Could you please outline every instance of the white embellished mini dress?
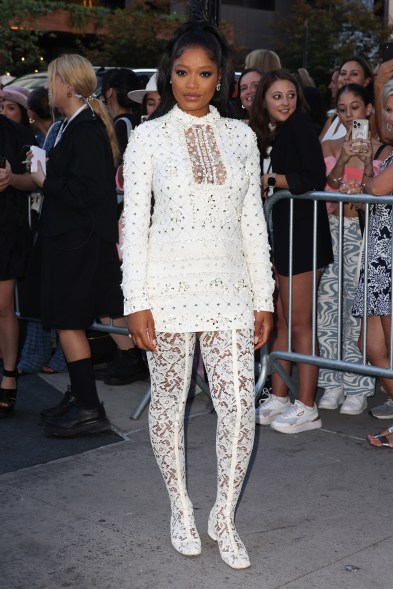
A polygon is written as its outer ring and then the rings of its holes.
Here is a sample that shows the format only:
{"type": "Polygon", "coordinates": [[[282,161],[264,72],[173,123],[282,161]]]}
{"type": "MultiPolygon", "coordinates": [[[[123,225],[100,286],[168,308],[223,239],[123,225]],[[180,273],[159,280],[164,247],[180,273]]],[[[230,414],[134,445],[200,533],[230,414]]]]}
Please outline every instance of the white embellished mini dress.
{"type": "Polygon", "coordinates": [[[273,311],[273,284],[268,239],[261,198],[259,153],[255,133],[240,121],[222,117],[213,106],[205,117],[191,116],[175,106],[168,114],[140,125],[132,132],[124,158],[123,273],[124,315],[150,308],[153,315],[156,331],[180,333],[254,328],[254,311],[273,311]]]}

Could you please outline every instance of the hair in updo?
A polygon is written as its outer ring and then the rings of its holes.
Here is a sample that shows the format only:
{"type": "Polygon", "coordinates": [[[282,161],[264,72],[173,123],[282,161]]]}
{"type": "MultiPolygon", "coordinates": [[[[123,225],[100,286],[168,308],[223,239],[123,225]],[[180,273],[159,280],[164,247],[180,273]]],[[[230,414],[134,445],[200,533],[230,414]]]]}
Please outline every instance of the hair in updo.
{"type": "Polygon", "coordinates": [[[210,103],[217,108],[222,116],[229,117],[233,116],[233,110],[230,103],[230,94],[234,76],[230,51],[226,41],[224,37],[216,25],[207,21],[192,21],[179,27],[165,50],[158,69],[157,88],[161,98],[160,105],[150,118],[156,118],[165,114],[171,110],[176,103],[170,82],[173,65],[174,61],[182,55],[185,50],[191,47],[199,47],[205,50],[211,59],[216,65],[221,74],[221,89],[215,92],[210,103]]]}
{"type": "Polygon", "coordinates": [[[365,105],[372,103],[372,99],[369,88],[358,84],[353,83],[349,83],[344,85],[338,89],[336,97],[336,107],[340,98],[345,92],[349,92],[361,99],[365,105]]]}

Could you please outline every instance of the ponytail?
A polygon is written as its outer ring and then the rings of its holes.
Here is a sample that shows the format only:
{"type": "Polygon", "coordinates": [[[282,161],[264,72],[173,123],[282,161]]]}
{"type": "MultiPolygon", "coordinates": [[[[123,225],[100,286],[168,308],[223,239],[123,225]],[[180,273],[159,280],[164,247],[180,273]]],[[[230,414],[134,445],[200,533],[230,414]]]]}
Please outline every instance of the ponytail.
{"type": "Polygon", "coordinates": [[[109,113],[105,104],[94,96],[88,98],[88,103],[89,105],[102,121],[109,139],[110,144],[115,167],[117,167],[121,162],[121,156],[113,121],[109,113]]]}

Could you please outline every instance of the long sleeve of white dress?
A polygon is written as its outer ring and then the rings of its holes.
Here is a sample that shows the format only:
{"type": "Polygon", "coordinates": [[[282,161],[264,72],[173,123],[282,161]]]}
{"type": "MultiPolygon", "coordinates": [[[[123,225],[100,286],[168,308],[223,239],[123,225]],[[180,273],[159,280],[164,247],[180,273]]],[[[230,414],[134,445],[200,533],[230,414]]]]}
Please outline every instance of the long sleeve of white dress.
{"type": "Polygon", "coordinates": [[[123,289],[125,315],[148,308],[152,311],[157,331],[186,332],[253,328],[253,310],[273,311],[273,283],[266,225],[261,201],[259,153],[254,133],[242,122],[221,117],[213,106],[205,117],[194,117],[183,112],[175,106],[167,115],[143,124],[132,133],[125,155],[124,174],[125,201],[123,215],[123,289]]]}

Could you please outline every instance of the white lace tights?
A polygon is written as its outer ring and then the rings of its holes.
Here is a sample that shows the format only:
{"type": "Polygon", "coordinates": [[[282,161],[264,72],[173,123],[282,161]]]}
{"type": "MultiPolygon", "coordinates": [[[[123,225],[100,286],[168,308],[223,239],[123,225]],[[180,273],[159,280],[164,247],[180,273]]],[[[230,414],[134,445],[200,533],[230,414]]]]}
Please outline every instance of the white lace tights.
{"type": "MultiPolygon", "coordinates": [[[[217,540],[222,558],[232,568],[246,568],[250,564],[245,546],[237,534],[234,524],[234,513],[248,465],[254,441],[255,422],[254,415],[254,359],[252,329],[241,330],[205,332],[200,336],[201,351],[208,376],[211,394],[218,420],[217,425],[216,447],[218,468],[218,484],[216,502],[209,516],[208,533],[213,540],[217,540]]],[[[184,428],[184,413],[190,382],[196,334],[191,333],[156,333],[158,354],[148,353],[152,390],[149,417],[150,434],[154,453],[161,470],[169,495],[172,509],[171,528],[172,545],[183,554],[194,555],[200,553],[201,544],[195,523],[192,504],[187,493],[185,473],[184,428]]]]}

